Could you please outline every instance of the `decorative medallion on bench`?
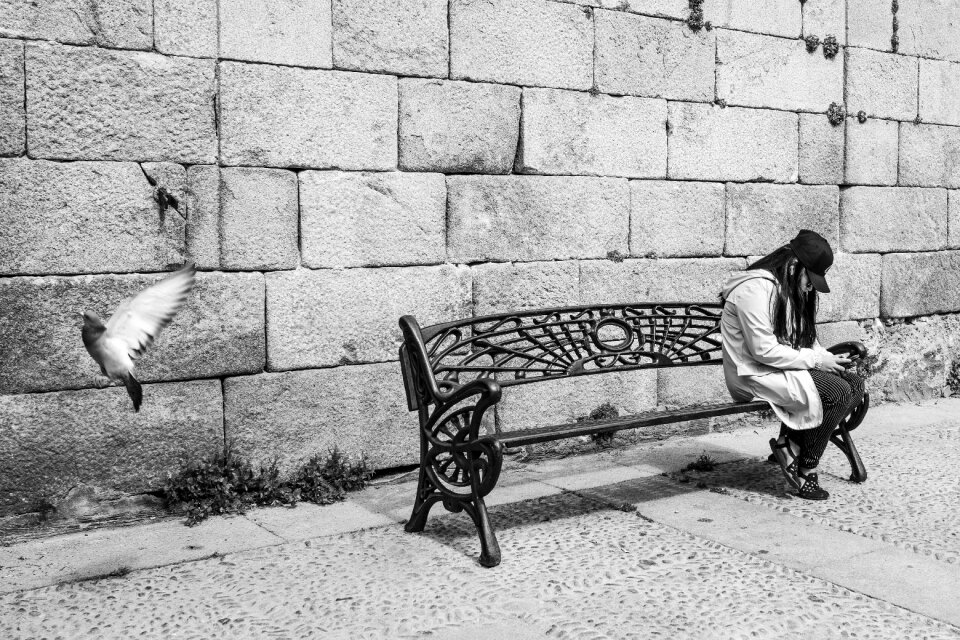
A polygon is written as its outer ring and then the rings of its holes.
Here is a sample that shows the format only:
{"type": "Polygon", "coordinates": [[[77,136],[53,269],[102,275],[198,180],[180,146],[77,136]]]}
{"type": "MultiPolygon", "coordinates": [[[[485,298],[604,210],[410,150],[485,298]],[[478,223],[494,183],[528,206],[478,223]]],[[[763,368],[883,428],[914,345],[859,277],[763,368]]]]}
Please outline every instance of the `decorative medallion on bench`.
{"type": "MultiPolygon", "coordinates": [[[[588,375],[663,367],[722,365],[719,325],[721,304],[666,303],[567,307],[498,314],[459,320],[421,328],[411,315],[399,319],[404,341],[399,353],[409,410],[418,411],[420,426],[420,463],[419,482],[412,514],[405,527],[408,532],[422,531],[431,507],[439,501],[451,512],[467,511],[477,527],[481,545],[480,564],[490,567],[500,563],[500,551],[483,499],[495,486],[501,470],[504,449],[554,440],[767,409],[767,402],[722,403],[599,420],[484,434],[480,424],[485,412],[500,400],[503,387],[588,375]]],[[[832,439],[848,458],[854,482],[866,480],[866,472],[849,434],[865,416],[870,401],[866,393],[863,402],[838,428],[832,439]]],[[[867,355],[861,344],[850,342],[829,348],[835,353],[867,355]]]]}

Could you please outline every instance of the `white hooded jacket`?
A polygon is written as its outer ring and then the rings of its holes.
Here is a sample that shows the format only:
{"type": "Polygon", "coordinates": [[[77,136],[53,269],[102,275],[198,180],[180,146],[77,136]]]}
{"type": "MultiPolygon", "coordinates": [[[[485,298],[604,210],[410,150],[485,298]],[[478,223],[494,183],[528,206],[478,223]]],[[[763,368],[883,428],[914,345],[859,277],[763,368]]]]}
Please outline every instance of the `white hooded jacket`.
{"type": "Polygon", "coordinates": [[[808,370],[816,367],[825,350],[818,344],[811,348],[794,349],[779,342],[773,332],[772,306],[774,295],[779,285],[773,275],[765,270],[749,270],[733,274],[723,288],[721,296],[725,302],[720,322],[725,382],[732,396],[736,401],[767,400],[777,415],[790,429],[803,430],[818,427],[823,420],[823,406],[808,370]]]}

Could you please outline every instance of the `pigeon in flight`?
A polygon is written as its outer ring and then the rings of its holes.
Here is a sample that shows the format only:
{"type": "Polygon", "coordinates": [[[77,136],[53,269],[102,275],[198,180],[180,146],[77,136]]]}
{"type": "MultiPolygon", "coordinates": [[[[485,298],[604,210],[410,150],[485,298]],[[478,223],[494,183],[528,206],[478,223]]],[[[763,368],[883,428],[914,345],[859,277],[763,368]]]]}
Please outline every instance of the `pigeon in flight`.
{"type": "Polygon", "coordinates": [[[139,358],[152,343],[159,333],[171,320],[194,286],[195,269],[192,263],[187,263],[180,269],[159,282],[148,287],[135,296],[124,300],[105,324],[94,312],[83,312],[82,340],[86,349],[99,366],[104,375],[111,379],[123,382],[137,412],[142,403],[142,387],[134,376],[134,361],[139,358]]]}

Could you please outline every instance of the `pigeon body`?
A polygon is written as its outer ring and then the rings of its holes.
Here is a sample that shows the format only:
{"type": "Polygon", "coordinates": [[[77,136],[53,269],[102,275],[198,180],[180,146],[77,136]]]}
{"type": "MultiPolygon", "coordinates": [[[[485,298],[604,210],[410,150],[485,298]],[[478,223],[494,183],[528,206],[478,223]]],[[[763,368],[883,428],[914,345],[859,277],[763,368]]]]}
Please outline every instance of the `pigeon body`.
{"type": "Polygon", "coordinates": [[[102,373],[110,379],[123,382],[133,402],[135,411],[139,411],[142,401],[142,388],[134,376],[135,362],[153,342],[161,330],[169,323],[185,300],[194,285],[195,275],[194,265],[188,263],[184,267],[157,283],[148,287],[135,296],[124,300],[105,324],[96,313],[84,312],[81,336],[85,347],[100,368],[102,373]]]}

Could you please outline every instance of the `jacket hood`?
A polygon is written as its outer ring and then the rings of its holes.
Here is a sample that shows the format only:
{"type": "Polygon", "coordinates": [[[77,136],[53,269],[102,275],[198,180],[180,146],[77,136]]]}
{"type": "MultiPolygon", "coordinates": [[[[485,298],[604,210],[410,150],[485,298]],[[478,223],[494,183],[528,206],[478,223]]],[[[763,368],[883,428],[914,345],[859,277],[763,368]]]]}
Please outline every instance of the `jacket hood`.
{"type": "Polygon", "coordinates": [[[725,301],[734,288],[747,281],[758,278],[769,280],[777,284],[777,280],[770,272],[765,269],[753,269],[743,271],[735,272],[730,276],[724,285],[721,292],[721,299],[725,301]]]}

